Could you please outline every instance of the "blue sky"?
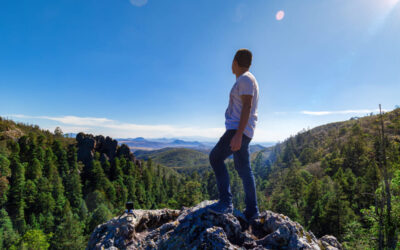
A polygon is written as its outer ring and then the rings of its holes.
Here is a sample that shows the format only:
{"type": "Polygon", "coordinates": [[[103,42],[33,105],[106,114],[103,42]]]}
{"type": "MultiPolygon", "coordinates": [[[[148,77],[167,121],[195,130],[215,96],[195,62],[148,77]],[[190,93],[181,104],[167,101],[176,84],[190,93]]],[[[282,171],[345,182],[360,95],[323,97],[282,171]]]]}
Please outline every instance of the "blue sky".
{"type": "Polygon", "coordinates": [[[400,0],[267,0],[205,0],[199,1],[123,0],[113,1],[97,0],[73,1],[0,1],[0,115],[19,121],[36,124],[51,131],[58,125],[66,132],[82,131],[119,137],[175,137],[198,136],[217,138],[224,132],[224,113],[228,103],[229,92],[236,79],[230,69],[235,50],[248,47],[253,53],[253,65],[251,70],[258,80],[260,92],[257,129],[253,141],[279,141],[302,130],[330,122],[344,120],[376,111],[380,102],[387,111],[400,104],[400,0]],[[284,19],[276,20],[277,11],[284,11],[284,19]]]}

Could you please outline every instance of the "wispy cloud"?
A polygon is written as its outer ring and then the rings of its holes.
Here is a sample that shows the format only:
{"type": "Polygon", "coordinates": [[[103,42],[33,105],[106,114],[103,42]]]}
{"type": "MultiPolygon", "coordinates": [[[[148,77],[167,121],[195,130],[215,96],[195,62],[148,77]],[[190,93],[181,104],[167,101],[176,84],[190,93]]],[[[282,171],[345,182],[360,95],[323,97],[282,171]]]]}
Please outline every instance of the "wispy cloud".
{"type": "Polygon", "coordinates": [[[95,133],[104,133],[107,135],[121,137],[132,137],[141,136],[150,138],[159,137],[191,136],[197,136],[218,137],[223,133],[224,128],[187,127],[176,126],[165,124],[153,125],[149,125],[129,123],[122,122],[106,118],[69,116],[32,116],[20,114],[3,115],[7,117],[34,120],[43,120],[54,121],[64,125],[60,126],[66,132],[79,132],[79,131],[95,133]],[[68,130],[66,129],[71,129],[72,131],[68,130]]]}
{"type": "MultiPolygon", "coordinates": [[[[334,115],[356,114],[366,114],[370,113],[379,112],[379,109],[361,109],[359,110],[348,110],[330,111],[301,111],[300,113],[302,114],[315,116],[334,115]]],[[[385,111],[384,109],[383,111],[385,111]]]]}
{"type": "Polygon", "coordinates": [[[42,119],[56,121],[65,124],[80,126],[98,126],[104,124],[108,124],[113,122],[115,121],[105,118],[84,117],[70,116],[62,116],[58,117],[44,116],[33,116],[18,114],[13,114],[9,115],[5,115],[9,117],[28,119],[42,119]]]}

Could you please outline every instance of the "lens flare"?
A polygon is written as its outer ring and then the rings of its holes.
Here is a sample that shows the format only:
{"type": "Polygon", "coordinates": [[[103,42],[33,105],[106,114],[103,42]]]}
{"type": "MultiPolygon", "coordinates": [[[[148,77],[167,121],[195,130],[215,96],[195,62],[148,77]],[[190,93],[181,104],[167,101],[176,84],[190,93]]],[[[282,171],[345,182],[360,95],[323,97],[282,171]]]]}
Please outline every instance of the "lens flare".
{"type": "Polygon", "coordinates": [[[286,13],[282,10],[281,10],[277,12],[276,15],[276,20],[280,21],[284,18],[285,14],[286,13]]]}

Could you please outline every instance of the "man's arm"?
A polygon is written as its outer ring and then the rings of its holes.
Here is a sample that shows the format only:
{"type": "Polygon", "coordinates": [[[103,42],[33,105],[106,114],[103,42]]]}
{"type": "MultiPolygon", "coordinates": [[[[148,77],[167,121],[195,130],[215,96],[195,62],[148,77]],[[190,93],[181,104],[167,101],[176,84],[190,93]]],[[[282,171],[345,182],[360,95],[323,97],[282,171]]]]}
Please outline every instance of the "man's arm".
{"type": "Polygon", "coordinates": [[[252,95],[241,95],[242,105],[242,107],[240,119],[238,128],[230,143],[231,149],[232,151],[236,151],[240,149],[241,146],[243,133],[245,129],[248,122],[252,105],[252,95]]]}

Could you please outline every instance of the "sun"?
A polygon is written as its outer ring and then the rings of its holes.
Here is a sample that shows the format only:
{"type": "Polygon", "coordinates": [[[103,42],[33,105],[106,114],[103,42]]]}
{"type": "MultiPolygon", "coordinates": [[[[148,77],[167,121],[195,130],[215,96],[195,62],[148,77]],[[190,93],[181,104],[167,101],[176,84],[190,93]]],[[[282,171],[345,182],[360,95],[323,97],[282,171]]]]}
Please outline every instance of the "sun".
{"type": "Polygon", "coordinates": [[[392,8],[396,6],[399,2],[400,0],[385,0],[383,1],[386,6],[387,4],[387,6],[392,8]]]}

